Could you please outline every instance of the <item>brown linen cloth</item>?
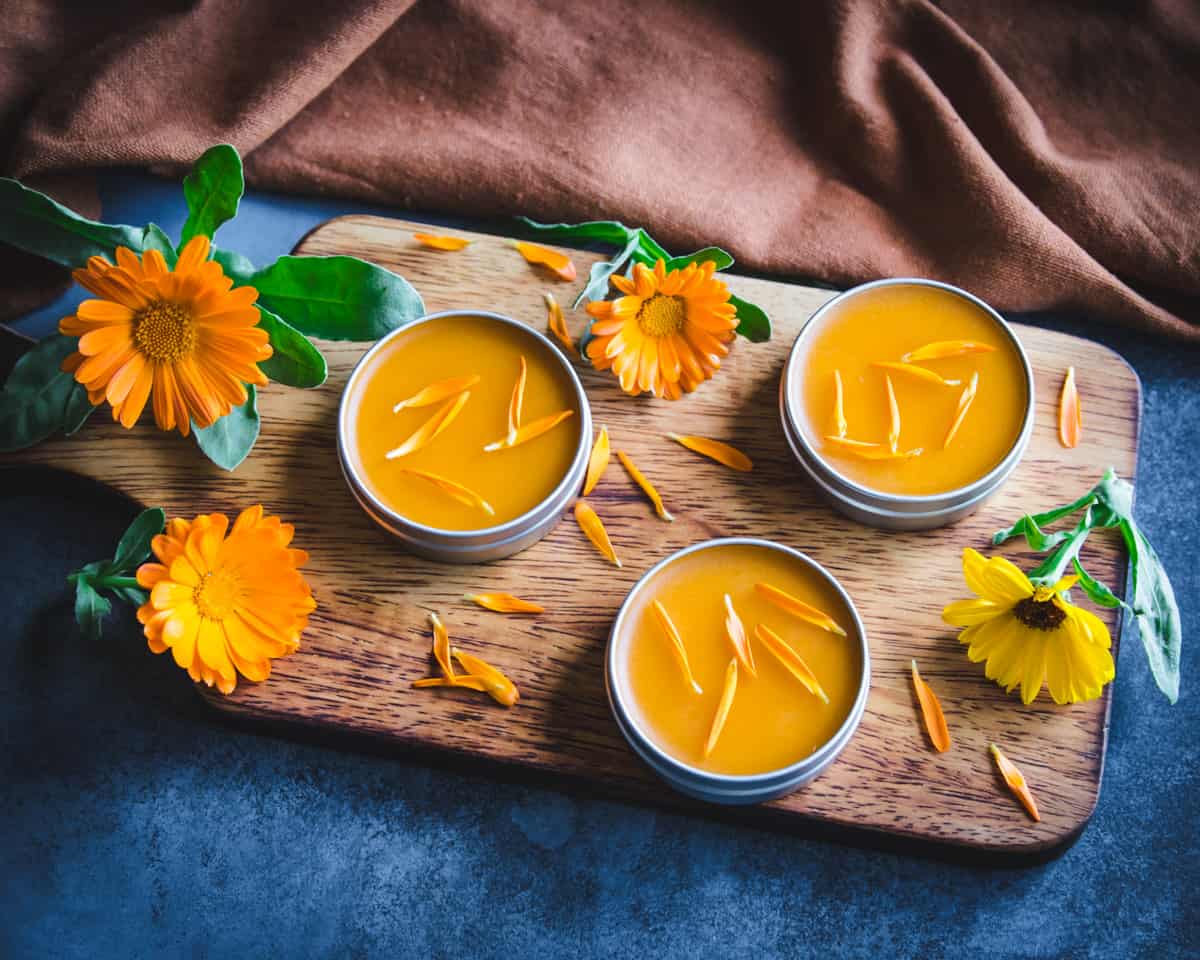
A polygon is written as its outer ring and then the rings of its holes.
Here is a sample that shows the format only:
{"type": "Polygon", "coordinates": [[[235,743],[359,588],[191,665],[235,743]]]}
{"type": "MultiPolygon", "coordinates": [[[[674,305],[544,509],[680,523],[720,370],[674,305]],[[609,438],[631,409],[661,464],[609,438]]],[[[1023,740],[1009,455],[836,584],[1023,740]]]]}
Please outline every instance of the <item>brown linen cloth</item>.
{"type": "Polygon", "coordinates": [[[1111,4],[999,0],[770,2],[439,0],[417,2],[269,0],[92,4],[59,0],[8,0],[0,20],[0,167],[79,203],[96,168],[127,164],[175,168],[217,141],[230,141],[246,154],[249,180],[260,187],[344,196],[467,215],[527,214],[542,219],[616,218],[646,226],[673,251],[717,242],[751,268],[845,285],[883,275],[921,275],[958,283],[1004,309],[1072,308],[1162,334],[1200,338],[1200,6],[1190,0],[1111,4]]]}

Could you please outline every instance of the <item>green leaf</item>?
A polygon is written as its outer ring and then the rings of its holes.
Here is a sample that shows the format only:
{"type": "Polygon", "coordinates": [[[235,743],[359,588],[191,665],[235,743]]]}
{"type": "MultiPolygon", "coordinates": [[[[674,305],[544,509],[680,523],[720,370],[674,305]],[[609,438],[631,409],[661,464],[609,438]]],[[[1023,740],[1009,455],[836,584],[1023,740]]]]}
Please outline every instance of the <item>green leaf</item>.
{"type": "Polygon", "coordinates": [[[324,356],[310,341],[281,318],[260,306],[260,328],[267,330],[274,353],[268,360],[259,363],[260,369],[273,381],[295,387],[310,388],[322,385],[327,377],[327,365],[324,356]]]}
{"type": "Polygon", "coordinates": [[[1110,608],[1116,608],[1124,605],[1122,600],[1118,597],[1104,584],[1094,579],[1082,566],[1077,557],[1072,561],[1076,574],[1080,577],[1079,584],[1090,599],[1099,606],[1110,608]]]}
{"type": "Polygon", "coordinates": [[[634,257],[652,267],[660,258],[666,262],[672,259],[670,254],[643,228],[639,228],[636,232],[639,240],[639,244],[634,257]]]}
{"type": "Polygon", "coordinates": [[[150,223],[142,230],[142,252],[151,249],[158,250],[163,256],[168,266],[173,268],[177,261],[177,254],[174,246],[163,230],[154,223],[150,223]]]}
{"type": "Polygon", "coordinates": [[[588,282],[573,303],[573,309],[577,309],[585,299],[592,300],[604,299],[608,295],[609,279],[610,275],[619,270],[622,264],[633,255],[639,244],[639,237],[635,234],[628,240],[624,249],[610,260],[594,263],[590,269],[588,282]]]}
{"type": "Polygon", "coordinates": [[[252,448],[258,436],[260,424],[256,404],[256,392],[253,385],[248,384],[246,388],[248,393],[247,401],[207,428],[194,428],[197,443],[208,458],[223,470],[232,471],[244,460],[252,448]]]}
{"type": "Polygon", "coordinates": [[[771,323],[767,314],[758,306],[748,302],[737,296],[731,295],[729,301],[737,308],[738,325],[735,332],[753,342],[765,342],[770,339],[772,331],[771,323]]]}
{"type": "Polygon", "coordinates": [[[134,519],[119,541],[113,561],[113,569],[118,572],[126,572],[145,561],[150,554],[153,537],[163,532],[166,521],[165,512],[160,508],[151,508],[145,510],[134,519]]]}
{"type": "Polygon", "coordinates": [[[97,408],[90,402],[86,388],[81,384],[76,382],[70,392],[65,405],[62,424],[65,436],[70,436],[78,431],[97,408]]]}
{"type": "Polygon", "coordinates": [[[149,600],[149,593],[145,589],[134,587],[113,587],[111,592],[120,599],[137,607],[144,605],[149,600]]]}
{"type": "Polygon", "coordinates": [[[75,582],[76,592],[74,609],[76,621],[86,639],[97,641],[101,638],[103,620],[111,612],[111,603],[98,592],[87,577],[79,577],[75,582]]]}
{"type": "MultiPolygon", "coordinates": [[[[75,350],[77,339],[53,333],[39,342],[19,358],[0,393],[0,451],[11,451],[26,448],[47,438],[67,425],[68,402],[75,396],[76,382],[72,375],[61,370],[62,361],[75,350]]],[[[81,421],[76,399],[71,406],[71,424],[77,426],[81,421]]]]}
{"type": "Polygon", "coordinates": [[[91,256],[104,256],[112,260],[116,246],[126,246],[137,252],[143,251],[144,228],[121,225],[110,225],[83,218],[44,194],[27,188],[14,179],[0,177],[0,240],[17,248],[67,267],[82,267],[91,256]]]}
{"type": "Polygon", "coordinates": [[[1096,498],[1094,491],[1090,491],[1084,496],[1069,504],[1052,510],[1037,514],[1026,514],[1016,523],[1009,527],[995,532],[992,537],[992,543],[999,546],[1010,539],[1027,533],[1028,526],[1027,521],[1033,521],[1034,525],[1040,528],[1055,522],[1092,504],[1096,498]]]}
{"type": "Polygon", "coordinates": [[[1050,550],[1071,537],[1074,532],[1070,530],[1057,532],[1049,534],[1043,532],[1033,516],[1027,515],[1023,519],[1023,532],[1029,546],[1036,551],[1042,552],[1050,550]]]}
{"type": "Polygon", "coordinates": [[[272,265],[254,274],[249,282],[259,290],[261,303],[303,334],[331,340],[371,341],[425,314],[424,304],[418,293],[405,279],[390,271],[357,258],[345,256],[316,257],[284,255],[272,265]]]}
{"type": "Polygon", "coordinates": [[[731,255],[720,247],[710,246],[684,256],[671,258],[665,265],[668,270],[681,269],[692,263],[698,263],[713,262],[717,271],[725,269],[733,265],[735,261],[731,255]]]}
{"type": "Polygon", "coordinates": [[[197,160],[183,182],[183,189],[189,212],[181,232],[180,248],[197,235],[205,235],[211,239],[219,227],[236,216],[240,200],[244,191],[244,178],[242,162],[237,150],[230,144],[218,144],[205,151],[197,160]]]}
{"type": "Polygon", "coordinates": [[[234,280],[237,285],[249,285],[256,269],[251,261],[246,257],[239,253],[214,247],[211,253],[211,258],[220,264],[225,274],[234,280]]]}
{"type": "Polygon", "coordinates": [[[639,231],[628,227],[617,221],[589,221],[576,224],[558,223],[550,224],[537,222],[527,217],[521,216],[516,218],[530,231],[538,234],[544,238],[558,240],[585,240],[606,243],[616,246],[624,245],[639,231]]]}

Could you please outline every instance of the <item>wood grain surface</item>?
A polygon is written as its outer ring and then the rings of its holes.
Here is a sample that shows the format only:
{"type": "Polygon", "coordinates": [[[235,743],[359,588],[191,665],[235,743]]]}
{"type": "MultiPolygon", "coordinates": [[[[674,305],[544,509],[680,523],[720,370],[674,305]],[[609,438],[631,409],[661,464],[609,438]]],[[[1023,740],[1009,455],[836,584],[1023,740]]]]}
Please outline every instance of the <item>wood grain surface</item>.
{"type": "MultiPolygon", "coordinates": [[[[11,464],[41,464],[92,477],[172,516],[238,509],[259,501],[297,526],[296,543],[312,553],[308,573],[319,604],[297,655],[277,662],[267,683],[242,682],[230,698],[197,688],[214,707],[247,716],[378,738],[398,748],[427,748],[580,780],[610,796],[691,807],[658,782],[625,745],[609,713],[601,668],[608,628],[627,590],[650,565],[682,546],[726,534],[765,537],[802,549],[839,577],[859,607],[869,635],[874,670],[866,716],[844,754],[812,784],[771,804],[728,812],[734,819],[780,825],[812,821],[998,852],[1033,853],[1064,843],[1083,829],[1098,797],[1104,757],[1110,692],[1096,702],[1058,708],[1044,696],[1028,708],[986,679],[939,617],[943,603],[966,595],[959,566],[962,546],[989,550],[989,534],[1025,512],[1073,500],[1110,466],[1126,477],[1134,476],[1140,407],[1140,383],[1125,362],[1106,347],[1059,333],[1018,326],[1036,372],[1037,426],[1027,455],[1001,492],[972,517],[951,528],[915,534],[880,533],[845,520],[820,501],[788,451],[777,416],[777,390],[782,364],[795,334],[831,291],[731,276],[731,289],[769,311],[776,333],[767,345],[740,341],[715,381],[677,403],[624,397],[610,375],[579,367],[596,419],[655,483],[677,521],[664,524],[615,460],[590,500],[606,523],[626,566],[616,570],[599,556],[568,515],[546,539],[518,556],[484,566],[450,567],[410,557],[360,510],[342,480],[335,452],[335,416],[342,385],[366,344],[322,343],[330,364],[329,383],[311,392],[271,385],[259,394],[263,433],[250,458],[232,475],[207,464],[193,444],[143,424],[126,432],[98,414],[75,438],[55,440],[6,459],[11,464]],[[431,672],[426,611],[438,610],[456,639],[500,667],[520,686],[522,702],[510,711],[470,692],[413,690],[409,682],[431,672]],[[941,756],[927,746],[909,677],[913,656],[943,703],[955,744],[941,756]],[[751,474],[737,473],[695,456],[661,437],[667,430],[721,438],[745,450],[756,463],[751,474]],[[1075,451],[1061,448],[1055,434],[1056,397],[1066,366],[1076,366],[1084,413],[1084,441],[1075,451]],[[1033,824],[1005,790],[987,755],[994,740],[1021,766],[1037,796],[1044,820],[1033,824]],[[464,603],[463,592],[506,590],[545,603],[541,617],[504,617],[464,603]]],[[[415,284],[431,312],[459,307],[495,310],[544,329],[543,291],[551,290],[567,308],[578,288],[529,265],[500,237],[462,233],[475,243],[458,254],[427,250],[410,238],[421,225],[370,217],[346,217],[324,224],[299,245],[300,254],[354,254],[395,269],[415,284]]],[[[1090,569],[1109,584],[1124,587],[1125,561],[1113,542],[1097,535],[1088,545],[1090,569]]],[[[1028,569],[1031,558],[1015,543],[1003,550],[1028,569]]],[[[597,256],[574,251],[581,278],[597,256]]],[[[580,311],[567,316],[576,336],[587,317],[580,311]]]]}

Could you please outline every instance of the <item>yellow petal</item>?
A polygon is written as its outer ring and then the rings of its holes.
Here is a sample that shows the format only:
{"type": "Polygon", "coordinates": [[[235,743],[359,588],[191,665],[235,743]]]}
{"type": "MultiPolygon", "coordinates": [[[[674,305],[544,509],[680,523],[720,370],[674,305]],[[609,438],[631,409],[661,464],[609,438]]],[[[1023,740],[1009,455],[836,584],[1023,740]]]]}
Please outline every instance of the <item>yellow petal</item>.
{"type": "Polygon", "coordinates": [[[952,602],[944,607],[942,615],[944,621],[949,624],[961,627],[966,627],[985,622],[1009,611],[1010,606],[995,603],[989,600],[977,599],[966,599],[952,602]]]}
{"type": "Polygon", "coordinates": [[[454,679],[456,675],[450,653],[450,644],[447,629],[435,612],[429,612],[429,618],[433,633],[432,652],[444,676],[449,679],[454,679]]]}
{"type": "Polygon", "coordinates": [[[492,611],[502,613],[539,613],[544,612],[544,607],[536,603],[518,598],[509,593],[485,593],[483,594],[465,594],[464,599],[492,611]]]}
{"type": "Polygon", "coordinates": [[[948,430],[943,443],[943,449],[948,448],[961,426],[976,396],[980,376],[976,370],[972,375],[968,384],[960,395],[955,415],[948,430]]]}
{"type": "Polygon", "coordinates": [[[622,451],[618,451],[618,457],[625,468],[632,478],[648,497],[652,503],[658,516],[662,519],[669,522],[673,521],[673,516],[666,510],[661,497],[653,485],[627,455],[622,451]]]}
{"type": "Polygon", "coordinates": [[[622,563],[616,555],[615,550],[601,520],[592,507],[583,500],[578,500],[575,506],[574,513],[576,521],[587,537],[606,559],[620,568],[622,563]]]}
{"type": "Polygon", "coordinates": [[[441,407],[406,440],[399,446],[390,451],[385,455],[387,459],[394,459],[408,455],[427,445],[449,426],[457,416],[469,398],[470,392],[464,391],[441,407]]]}
{"type": "Polygon", "coordinates": [[[901,429],[901,420],[899,407],[890,375],[885,375],[885,382],[889,408],[889,420],[890,424],[888,437],[890,450],[894,454],[898,452],[901,429]]]}
{"type": "Polygon", "coordinates": [[[725,594],[723,600],[726,612],[725,627],[726,634],[732,645],[736,655],[752,676],[758,676],[752,650],[742,621],[732,604],[732,600],[729,594],[725,594]]]}
{"type": "Polygon", "coordinates": [[[901,359],[906,363],[916,363],[925,361],[941,359],[973,353],[994,352],[997,348],[991,345],[972,341],[960,340],[931,342],[904,354],[901,359]]]}
{"type": "Polygon", "coordinates": [[[843,438],[847,435],[848,425],[844,411],[844,394],[842,377],[839,369],[834,369],[835,397],[833,419],[833,428],[836,436],[843,438]]]}
{"type": "Polygon", "coordinates": [[[430,384],[415,394],[395,404],[392,412],[397,413],[404,409],[417,408],[433,404],[457,395],[477,384],[481,378],[477,375],[473,374],[449,378],[430,384]]]}
{"type": "Polygon", "coordinates": [[[609,439],[606,427],[601,427],[591,450],[583,492],[584,497],[591,494],[609,464],[610,456],[610,448],[609,439]]]}
{"type": "Polygon", "coordinates": [[[752,461],[745,454],[733,447],[722,442],[701,437],[667,433],[666,437],[677,442],[686,448],[733,469],[747,473],[753,469],[752,461]]]}
{"type": "Polygon", "coordinates": [[[654,600],[652,607],[661,628],[671,644],[672,650],[685,680],[695,693],[701,694],[704,692],[694,677],[682,638],[665,607],[659,600],[654,600]]]}
{"type": "Polygon", "coordinates": [[[885,361],[873,361],[872,365],[909,377],[931,385],[942,386],[957,386],[961,384],[961,380],[946,380],[933,371],[909,363],[885,361]]]}
{"type": "Polygon", "coordinates": [[[508,417],[508,431],[506,443],[509,447],[514,444],[518,429],[521,425],[524,397],[527,378],[527,362],[523,354],[521,355],[519,372],[511,396],[508,417]]]}
{"type": "Polygon", "coordinates": [[[716,710],[704,748],[703,757],[708,758],[714,750],[727,719],[736,693],[738,674],[738,660],[735,658],[730,661],[726,671],[722,693],[716,710]]]}
{"type": "Polygon", "coordinates": [[[767,600],[792,615],[832,633],[845,637],[847,633],[832,617],[815,607],[768,583],[757,582],[754,589],[767,600]]]}
{"type": "Polygon", "coordinates": [[[570,353],[576,353],[576,347],[567,327],[564,315],[561,307],[551,293],[545,291],[543,296],[547,309],[547,323],[550,331],[570,353]]]}
{"type": "Polygon", "coordinates": [[[479,658],[454,648],[452,653],[469,675],[482,681],[485,691],[502,706],[511,707],[520,699],[517,687],[501,671],[479,658]]]}

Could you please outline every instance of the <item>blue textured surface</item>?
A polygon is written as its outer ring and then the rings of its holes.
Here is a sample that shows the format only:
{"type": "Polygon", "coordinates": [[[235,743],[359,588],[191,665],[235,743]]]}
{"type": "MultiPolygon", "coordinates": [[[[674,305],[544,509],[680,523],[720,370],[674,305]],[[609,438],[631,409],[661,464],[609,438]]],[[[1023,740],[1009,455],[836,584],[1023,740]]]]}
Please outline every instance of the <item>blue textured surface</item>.
{"type": "MultiPolygon", "coordinates": [[[[1184,617],[1183,696],[1173,708],[1156,692],[1136,637],[1121,647],[1103,792],[1092,824],[1076,844],[1051,863],[1020,869],[949,863],[719,824],[377,755],[297,742],[231,727],[203,709],[169,658],[149,656],[128,613],[111,620],[100,645],[84,642],[75,631],[64,573],[107,554],[135,509],[89,484],[38,480],[5,490],[0,502],[0,600],[7,622],[0,645],[0,957],[600,956],[626,957],[781,956],[1059,958],[1196,956],[1200,939],[1200,749],[1200,657],[1192,633],[1200,622],[1200,567],[1195,560],[1200,494],[1200,351],[1064,318],[1022,318],[1093,336],[1120,350],[1142,375],[1145,403],[1137,511],[1173,576],[1184,617]]],[[[261,263],[288,249],[312,225],[350,206],[252,195],[221,242],[261,263]]],[[[140,177],[114,174],[105,181],[106,219],[137,223],[153,218],[174,235],[183,219],[176,186],[140,177]]],[[[61,303],[18,324],[24,332],[43,334],[64,311],[61,303]]]]}

